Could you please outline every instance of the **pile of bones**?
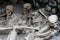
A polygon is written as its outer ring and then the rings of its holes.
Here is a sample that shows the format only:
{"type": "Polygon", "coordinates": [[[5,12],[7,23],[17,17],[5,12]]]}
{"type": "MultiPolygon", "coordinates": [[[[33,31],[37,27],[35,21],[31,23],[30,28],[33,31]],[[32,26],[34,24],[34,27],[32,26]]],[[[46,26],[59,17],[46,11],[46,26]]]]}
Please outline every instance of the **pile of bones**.
{"type": "Polygon", "coordinates": [[[14,21],[16,21],[16,20],[18,17],[14,14],[14,6],[13,5],[8,5],[5,7],[5,10],[4,10],[5,12],[2,15],[0,15],[0,17],[2,17],[2,19],[0,20],[0,25],[1,27],[0,27],[0,30],[11,30],[11,32],[9,34],[7,38],[7,40],[15,40],[16,39],[17,34],[19,32],[20,29],[22,31],[22,33],[25,33],[28,34],[24,39],[24,40],[46,40],[46,39],[49,40],[49,39],[51,36],[54,36],[58,31],[59,30],[59,27],[58,27],[58,18],[57,15],[53,15],[51,14],[51,15],[47,15],[47,13],[49,13],[49,12],[45,12],[43,8],[42,9],[39,9],[35,11],[32,11],[32,7],[31,4],[28,3],[26,3],[23,5],[23,10],[22,10],[21,16],[19,17],[20,18],[18,24],[14,24],[14,25],[12,25],[14,21]],[[4,26],[3,28],[2,26],[4,26]],[[11,29],[12,29],[12,30],[11,29]]]}

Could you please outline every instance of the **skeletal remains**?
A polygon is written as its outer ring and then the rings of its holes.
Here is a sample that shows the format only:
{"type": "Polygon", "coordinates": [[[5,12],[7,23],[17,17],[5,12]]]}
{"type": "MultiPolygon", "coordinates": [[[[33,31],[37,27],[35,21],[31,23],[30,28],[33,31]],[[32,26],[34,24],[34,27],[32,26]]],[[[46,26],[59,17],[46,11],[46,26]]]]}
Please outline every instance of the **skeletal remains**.
{"type": "Polygon", "coordinates": [[[13,5],[8,5],[6,6],[4,12],[5,10],[4,14],[0,15],[1,16],[10,15],[14,12],[14,8],[13,5]]]}
{"type": "Polygon", "coordinates": [[[12,13],[13,15],[14,9],[13,5],[7,5],[4,9],[3,11],[5,12],[2,12],[2,14],[0,16],[1,17],[5,20],[1,22],[0,23],[5,23],[4,25],[6,25],[7,22],[8,25],[7,21],[8,23],[9,18],[11,18],[12,13]]]}
{"type": "MultiPolygon", "coordinates": [[[[26,2],[23,6],[22,16],[22,20],[26,20],[26,24],[24,25],[21,24],[20,26],[13,26],[13,28],[3,28],[0,30],[13,29],[10,33],[7,38],[7,40],[15,40],[16,36],[17,36],[17,32],[16,29],[20,29],[24,31],[26,31],[27,35],[28,33],[27,37],[24,38],[24,40],[44,40],[48,39],[52,36],[57,32],[57,29],[56,29],[58,25],[56,24],[58,20],[58,17],[55,15],[51,15],[48,17],[39,9],[36,13],[36,15],[33,11],[32,13],[32,9],[31,4],[27,3],[26,2]],[[43,20],[42,14],[46,20],[49,20],[47,21],[43,20]],[[47,24],[44,25],[45,22],[47,24]],[[42,27],[41,24],[43,24],[43,25],[42,27]],[[29,24],[29,28],[28,26],[29,24]],[[33,15],[35,16],[32,16],[33,15]],[[33,20],[32,21],[32,19],[33,19],[33,20]],[[32,25],[32,23],[33,23],[33,24],[32,25]],[[31,25],[33,26],[30,26],[31,25]],[[37,25],[37,26],[36,27],[36,25],[37,25]],[[27,31],[28,31],[28,32],[27,33],[27,31]]],[[[6,19],[6,21],[10,19],[8,18],[13,14],[14,10],[14,7],[12,5],[8,5],[8,7],[7,5],[5,10],[6,12],[5,13],[7,14],[3,14],[7,16],[6,19]]]]}
{"type": "Polygon", "coordinates": [[[8,21],[8,17],[13,14],[14,10],[14,7],[12,5],[8,5],[7,4],[6,8],[5,12],[6,10],[7,19],[8,21]]]}
{"type": "MultiPolygon", "coordinates": [[[[49,39],[51,36],[55,35],[56,32],[58,31],[55,28],[57,28],[57,24],[54,23],[57,23],[58,19],[56,15],[52,15],[48,17],[40,9],[39,11],[49,21],[49,23],[51,23],[51,25],[50,24],[48,24],[45,26],[41,28],[37,32],[34,32],[32,34],[33,35],[33,39],[31,39],[32,36],[30,36],[31,34],[30,34],[27,37],[25,37],[26,40],[46,40],[47,39],[49,40],[49,39]],[[55,25],[54,25],[55,24],[55,25]],[[30,39],[29,38],[30,38],[30,39]]],[[[38,22],[38,20],[37,21],[38,22]]],[[[40,27],[40,26],[39,26],[40,27]]]]}
{"type": "Polygon", "coordinates": [[[31,19],[32,21],[31,12],[31,8],[32,10],[31,4],[27,3],[26,2],[23,6],[23,10],[22,15],[23,13],[23,19],[25,19],[28,25],[31,25],[31,19]]]}

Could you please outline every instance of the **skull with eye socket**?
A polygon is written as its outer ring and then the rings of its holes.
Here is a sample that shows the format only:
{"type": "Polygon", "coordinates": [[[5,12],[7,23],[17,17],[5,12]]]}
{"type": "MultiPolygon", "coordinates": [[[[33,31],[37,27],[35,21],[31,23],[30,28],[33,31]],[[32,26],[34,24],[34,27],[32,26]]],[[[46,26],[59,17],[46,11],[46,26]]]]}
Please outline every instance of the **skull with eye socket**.
{"type": "Polygon", "coordinates": [[[3,12],[0,16],[1,17],[3,17],[6,21],[7,15],[10,16],[13,14],[14,10],[14,9],[13,5],[7,5],[3,11],[3,12]]]}
{"type": "Polygon", "coordinates": [[[31,10],[31,4],[29,3],[25,3],[23,6],[23,15],[25,18],[29,16],[30,16],[31,12],[30,14],[31,10]]]}
{"type": "Polygon", "coordinates": [[[31,22],[31,18],[32,20],[31,14],[31,10],[32,8],[30,3],[25,3],[23,6],[23,10],[22,15],[23,13],[23,19],[26,20],[27,24],[29,24],[30,26],[31,22]]]}
{"type": "Polygon", "coordinates": [[[24,9],[31,10],[31,4],[29,3],[25,3],[23,6],[24,9]]]}
{"type": "Polygon", "coordinates": [[[5,9],[7,15],[9,15],[13,14],[14,10],[14,9],[13,5],[7,5],[5,9]]]}

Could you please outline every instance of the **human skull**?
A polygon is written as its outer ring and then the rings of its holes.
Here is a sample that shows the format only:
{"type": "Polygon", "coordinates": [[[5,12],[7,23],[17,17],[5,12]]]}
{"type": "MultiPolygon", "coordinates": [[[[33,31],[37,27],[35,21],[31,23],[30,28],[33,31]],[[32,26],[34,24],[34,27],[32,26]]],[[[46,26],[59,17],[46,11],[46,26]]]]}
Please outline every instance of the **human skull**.
{"type": "Polygon", "coordinates": [[[29,3],[25,3],[23,6],[23,15],[25,18],[29,16],[30,14],[31,8],[31,4],[29,3]]]}
{"type": "Polygon", "coordinates": [[[23,6],[24,9],[30,10],[31,8],[31,4],[29,3],[25,3],[23,6]]]}
{"type": "Polygon", "coordinates": [[[6,13],[10,15],[14,10],[14,7],[11,5],[7,5],[6,8],[6,13]]]}
{"type": "Polygon", "coordinates": [[[58,19],[57,15],[52,15],[48,17],[49,22],[54,23],[58,21],[58,19]]]}

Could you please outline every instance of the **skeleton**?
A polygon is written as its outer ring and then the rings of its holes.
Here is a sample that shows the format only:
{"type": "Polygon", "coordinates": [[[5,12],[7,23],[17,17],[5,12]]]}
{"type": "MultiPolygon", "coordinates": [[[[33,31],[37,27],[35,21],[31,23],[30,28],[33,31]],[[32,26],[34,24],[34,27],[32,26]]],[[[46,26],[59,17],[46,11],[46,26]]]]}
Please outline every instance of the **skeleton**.
{"type": "Polygon", "coordinates": [[[11,14],[12,15],[14,11],[14,7],[11,5],[7,5],[4,9],[2,14],[0,16],[2,19],[3,20],[5,20],[0,22],[1,23],[4,25],[7,23],[9,18],[11,18],[11,14]]]}
{"type": "MultiPolygon", "coordinates": [[[[51,16],[48,17],[40,10],[38,11],[44,16],[44,18],[45,16],[48,21],[45,21],[43,18],[42,21],[43,23],[45,22],[46,22],[48,23],[46,24],[46,23],[44,24],[46,25],[43,24],[44,25],[44,26],[39,25],[38,25],[40,29],[36,32],[34,32],[27,36],[27,37],[24,39],[29,40],[29,36],[32,37],[30,35],[32,34],[33,36],[33,40],[38,40],[36,39],[44,40],[48,39],[49,40],[50,37],[55,35],[56,31],[57,33],[56,27],[57,29],[57,24],[55,24],[58,20],[56,15],[54,18],[52,14],[53,19],[52,17],[52,19],[55,21],[50,20],[51,18],[50,19],[51,16]],[[52,23],[53,21],[53,25],[52,23]],[[50,24],[49,25],[49,23],[50,23],[50,24]]],[[[37,19],[35,22],[39,22],[41,23],[41,20],[38,21],[37,19]]],[[[36,17],[39,19],[38,17],[40,16],[36,17]]],[[[34,18],[34,20],[35,20],[35,19],[34,18]]],[[[40,23],[38,23],[38,24],[39,24],[40,23]]]]}
{"type": "Polygon", "coordinates": [[[27,3],[26,2],[23,6],[23,19],[25,19],[28,25],[31,25],[31,4],[27,3]]]}
{"type": "Polygon", "coordinates": [[[14,7],[11,5],[7,5],[5,9],[6,13],[5,16],[6,14],[6,21],[7,23],[10,17],[11,19],[11,15],[12,15],[14,11],[14,7]]]}
{"type": "MultiPolygon", "coordinates": [[[[39,31],[42,33],[42,36],[45,36],[45,38],[44,39],[47,39],[56,34],[55,33],[57,33],[58,30],[57,29],[58,29],[58,25],[56,24],[58,20],[58,17],[56,15],[52,15],[48,17],[41,10],[39,10],[43,16],[45,16],[46,19],[49,21],[49,23],[47,23],[47,25],[50,25],[43,28],[42,30],[39,31]],[[47,31],[47,30],[49,30],[47,31]],[[45,34],[45,33],[47,33],[45,34]],[[46,31],[45,31],[46,30],[46,31]],[[45,35],[46,35],[46,36],[45,35]]],[[[40,35],[41,35],[41,34],[40,35]]]]}

